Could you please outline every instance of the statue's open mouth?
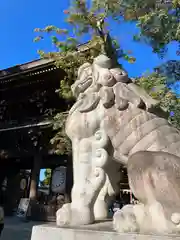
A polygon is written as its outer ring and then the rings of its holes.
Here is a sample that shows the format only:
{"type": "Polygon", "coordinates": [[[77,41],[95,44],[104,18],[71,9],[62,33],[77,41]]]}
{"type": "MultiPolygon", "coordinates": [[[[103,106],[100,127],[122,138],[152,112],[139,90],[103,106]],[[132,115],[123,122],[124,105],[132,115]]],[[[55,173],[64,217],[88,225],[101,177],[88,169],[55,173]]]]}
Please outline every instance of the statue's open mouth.
{"type": "Polygon", "coordinates": [[[89,88],[91,85],[93,81],[91,77],[88,77],[90,78],[83,80],[85,81],[79,81],[79,83],[77,82],[73,85],[72,90],[75,97],[78,97],[80,93],[86,92],[84,91],[89,88]]]}

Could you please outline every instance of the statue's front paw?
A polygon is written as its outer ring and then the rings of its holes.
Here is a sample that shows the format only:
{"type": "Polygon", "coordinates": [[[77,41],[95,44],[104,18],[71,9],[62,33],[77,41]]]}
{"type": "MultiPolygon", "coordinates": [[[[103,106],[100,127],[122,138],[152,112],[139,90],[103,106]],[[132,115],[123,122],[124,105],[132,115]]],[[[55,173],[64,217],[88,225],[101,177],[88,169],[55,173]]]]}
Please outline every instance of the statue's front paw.
{"type": "Polygon", "coordinates": [[[71,222],[71,204],[69,203],[65,204],[56,212],[56,222],[57,226],[65,226],[70,224],[71,222]]]}
{"type": "Polygon", "coordinates": [[[133,206],[129,205],[126,206],[120,210],[116,211],[113,217],[113,224],[114,230],[121,233],[130,232],[139,232],[139,228],[136,219],[136,217],[133,211],[133,206]]]}
{"type": "Polygon", "coordinates": [[[93,211],[88,207],[84,207],[86,206],[79,205],[80,207],[77,206],[77,207],[74,206],[70,203],[66,204],[64,204],[63,207],[56,212],[56,224],[61,227],[70,225],[73,226],[85,225],[90,224],[94,222],[94,216],[93,211]]]}

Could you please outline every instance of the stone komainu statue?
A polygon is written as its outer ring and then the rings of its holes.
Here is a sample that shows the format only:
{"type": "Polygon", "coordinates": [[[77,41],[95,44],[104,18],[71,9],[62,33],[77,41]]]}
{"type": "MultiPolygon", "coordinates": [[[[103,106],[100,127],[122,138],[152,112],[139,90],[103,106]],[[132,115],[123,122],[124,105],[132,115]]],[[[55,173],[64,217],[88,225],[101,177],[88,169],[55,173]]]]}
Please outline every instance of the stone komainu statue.
{"type": "Polygon", "coordinates": [[[72,87],[73,94],[76,96],[77,100],[69,113],[66,124],[66,132],[72,142],[73,156],[74,183],[72,191],[72,202],[65,205],[57,211],[57,226],[70,225],[81,225],[90,224],[99,219],[107,219],[108,204],[112,197],[119,192],[120,171],[119,171],[120,165],[127,165],[129,184],[133,193],[140,203],[135,205],[127,205],[119,211],[115,213],[113,221],[114,229],[120,232],[154,232],[167,233],[180,231],[180,136],[179,131],[168,124],[167,120],[153,113],[153,109],[158,104],[144,90],[140,88],[129,79],[126,73],[119,68],[112,65],[112,61],[104,55],[100,55],[95,59],[93,64],[86,63],[80,67],[78,74],[78,78],[72,87]]]}

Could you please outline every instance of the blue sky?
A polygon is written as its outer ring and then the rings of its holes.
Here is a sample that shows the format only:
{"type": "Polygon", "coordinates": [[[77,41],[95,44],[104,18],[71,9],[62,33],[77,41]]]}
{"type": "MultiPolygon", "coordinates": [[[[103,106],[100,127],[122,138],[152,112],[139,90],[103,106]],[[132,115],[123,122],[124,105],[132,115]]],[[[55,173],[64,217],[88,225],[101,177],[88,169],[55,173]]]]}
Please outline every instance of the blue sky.
{"type": "MultiPolygon", "coordinates": [[[[37,50],[41,49],[49,51],[53,49],[50,41],[48,38],[40,43],[34,43],[33,39],[35,36],[33,29],[39,27],[43,27],[50,24],[59,26],[63,28],[65,27],[63,10],[68,8],[69,0],[51,0],[53,1],[45,0],[33,0],[29,1],[19,0],[0,0],[0,7],[1,11],[0,22],[1,35],[0,48],[1,55],[0,62],[0,69],[2,69],[27,62],[38,58],[37,50]]],[[[150,47],[143,44],[134,43],[132,40],[132,36],[137,30],[134,24],[128,24],[111,24],[111,30],[114,36],[118,37],[122,47],[128,50],[132,50],[134,55],[137,59],[135,64],[123,63],[130,76],[137,76],[141,74],[166,61],[169,59],[177,59],[174,45],[172,45],[166,57],[162,60],[157,57],[152,51],[150,47]]]]}
{"type": "Polygon", "coordinates": [[[45,177],[44,174],[46,169],[41,169],[40,174],[40,181],[43,181],[45,177]]]}

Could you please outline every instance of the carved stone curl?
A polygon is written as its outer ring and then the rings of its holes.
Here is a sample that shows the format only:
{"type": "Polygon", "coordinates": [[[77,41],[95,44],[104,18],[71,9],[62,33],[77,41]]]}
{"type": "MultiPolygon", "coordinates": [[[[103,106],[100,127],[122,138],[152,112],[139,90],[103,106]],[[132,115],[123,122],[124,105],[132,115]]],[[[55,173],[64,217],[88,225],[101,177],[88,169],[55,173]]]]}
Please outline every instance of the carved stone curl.
{"type": "Polygon", "coordinates": [[[113,66],[112,60],[105,56],[101,55],[94,59],[93,65],[86,63],[79,68],[78,74],[78,78],[72,86],[73,95],[78,99],[69,113],[66,123],[66,132],[72,142],[73,156],[74,183],[72,191],[72,202],[58,210],[57,215],[57,225],[61,226],[70,224],[77,225],[89,224],[98,219],[105,219],[107,216],[107,209],[109,202],[115,194],[119,194],[119,182],[121,178],[119,168],[123,165],[127,166],[130,187],[133,193],[140,203],[136,205],[130,205],[125,207],[115,214],[113,222],[115,230],[120,232],[173,233],[179,232],[180,228],[180,145],[180,136],[179,131],[168,124],[167,120],[152,112],[157,106],[158,102],[154,100],[142,89],[129,79],[127,73],[117,66],[113,66]]]}

